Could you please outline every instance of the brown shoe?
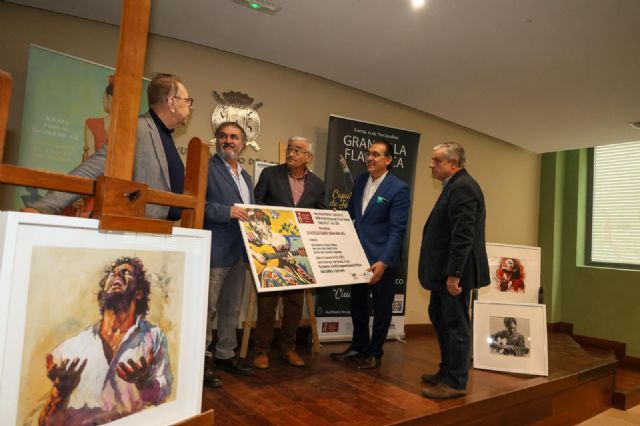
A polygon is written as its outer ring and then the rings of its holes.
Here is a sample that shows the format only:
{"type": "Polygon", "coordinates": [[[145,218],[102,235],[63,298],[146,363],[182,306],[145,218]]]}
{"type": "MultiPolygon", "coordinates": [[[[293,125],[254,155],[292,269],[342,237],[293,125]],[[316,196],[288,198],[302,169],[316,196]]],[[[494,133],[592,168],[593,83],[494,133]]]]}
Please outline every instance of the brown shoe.
{"type": "Polygon", "coordinates": [[[282,359],[292,366],[301,367],[303,367],[305,364],[302,358],[295,352],[291,350],[290,350],[286,352],[286,353],[282,355],[282,359]]]}
{"type": "Polygon", "coordinates": [[[435,386],[442,382],[442,377],[443,376],[438,373],[434,374],[430,374],[426,373],[421,375],[421,381],[426,384],[431,386],[435,386]]]}
{"type": "Polygon", "coordinates": [[[268,357],[266,353],[260,353],[255,356],[254,359],[253,363],[255,368],[262,369],[266,369],[270,367],[270,363],[268,357]]]}
{"type": "Polygon", "coordinates": [[[447,399],[452,399],[464,396],[466,395],[466,391],[463,389],[461,390],[453,388],[443,382],[439,382],[436,386],[426,386],[421,392],[423,396],[432,399],[442,400],[447,399]]]}

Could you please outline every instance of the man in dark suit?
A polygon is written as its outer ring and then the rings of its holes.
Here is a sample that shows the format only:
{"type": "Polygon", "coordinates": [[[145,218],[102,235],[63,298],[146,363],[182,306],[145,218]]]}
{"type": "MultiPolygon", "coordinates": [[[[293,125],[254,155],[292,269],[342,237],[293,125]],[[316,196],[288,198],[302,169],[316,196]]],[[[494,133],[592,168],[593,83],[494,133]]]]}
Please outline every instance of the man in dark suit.
{"type": "Polygon", "coordinates": [[[436,332],[441,352],[441,362],[437,374],[422,374],[422,380],[425,386],[422,392],[423,396],[434,399],[449,399],[465,395],[470,357],[470,321],[469,314],[470,290],[490,284],[490,280],[485,238],[485,222],[486,214],[483,194],[479,185],[465,170],[465,150],[459,143],[449,142],[434,147],[431,163],[432,176],[442,182],[443,189],[424,227],[418,273],[420,282],[424,288],[430,290],[429,315],[436,332]]]}
{"type": "Polygon", "coordinates": [[[396,276],[396,269],[401,263],[403,241],[406,230],[410,203],[409,188],[407,184],[388,172],[393,160],[393,148],[390,143],[376,141],[369,148],[366,160],[368,173],[361,174],[354,183],[348,209],[363,248],[370,264],[371,278],[367,284],[351,285],[351,314],[353,325],[353,337],[350,346],[343,352],[330,354],[334,360],[356,359],[360,361],[356,367],[357,370],[368,369],[377,367],[383,354],[383,344],[386,338],[392,317],[392,306],[394,298],[394,284],[396,276]],[[368,303],[370,291],[372,296],[374,317],[373,328],[370,337],[369,330],[369,307],[368,303]]]}
{"type": "MultiPolygon", "coordinates": [[[[324,209],[324,181],[307,169],[307,165],[313,157],[312,145],[308,139],[301,137],[291,137],[288,141],[286,153],[286,164],[269,167],[263,170],[255,189],[255,200],[257,204],[291,207],[324,209]]],[[[304,365],[304,361],[295,351],[295,336],[302,314],[304,302],[304,289],[280,292],[273,292],[257,295],[258,315],[256,327],[256,339],[254,367],[264,369],[270,366],[268,355],[272,340],[276,309],[278,298],[282,297],[284,310],[279,340],[280,356],[291,365],[300,367],[304,365]]]]}
{"type": "MultiPolygon", "coordinates": [[[[233,205],[237,203],[254,204],[251,176],[238,164],[238,158],[245,145],[246,139],[244,129],[235,122],[226,122],[219,125],[215,132],[217,153],[209,160],[207,191],[205,209],[204,228],[212,231],[209,292],[209,311],[207,329],[207,348],[212,340],[212,318],[217,315],[217,340],[213,356],[216,366],[232,373],[247,375],[252,373],[252,369],[241,364],[236,357],[235,350],[237,346],[236,332],[242,301],[247,259],[238,221],[249,219],[245,209],[233,205]]],[[[212,369],[212,362],[207,362],[205,370],[205,385],[218,388],[222,383],[215,375],[212,369]]]]}

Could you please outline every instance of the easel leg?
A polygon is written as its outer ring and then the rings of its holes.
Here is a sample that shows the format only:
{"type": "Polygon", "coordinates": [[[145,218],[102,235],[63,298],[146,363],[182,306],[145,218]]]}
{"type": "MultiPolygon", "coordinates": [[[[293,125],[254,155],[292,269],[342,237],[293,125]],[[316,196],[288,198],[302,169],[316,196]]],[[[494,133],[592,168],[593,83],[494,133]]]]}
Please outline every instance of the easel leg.
{"type": "Polygon", "coordinates": [[[309,323],[311,330],[313,342],[312,352],[316,354],[320,352],[320,347],[317,328],[317,324],[315,315],[314,310],[313,299],[311,290],[305,290],[304,292],[306,304],[308,309],[309,323]]]}
{"type": "Polygon", "coordinates": [[[244,322],[243,323],[243,334],[239,357],[244,359],[247,356],[249,339],[252,326],[254,322],[253,319],[256,305],[257,297],[257,293],[256,289],[252,285],[252,290],[249,295],[249,299],[246,313],[244,322]]]}

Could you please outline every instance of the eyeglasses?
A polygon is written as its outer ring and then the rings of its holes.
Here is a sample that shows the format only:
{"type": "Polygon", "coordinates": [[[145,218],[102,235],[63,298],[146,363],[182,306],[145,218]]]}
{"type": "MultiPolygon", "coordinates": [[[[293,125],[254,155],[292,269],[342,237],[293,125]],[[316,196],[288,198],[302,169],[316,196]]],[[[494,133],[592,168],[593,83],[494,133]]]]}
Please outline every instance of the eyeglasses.
{"type": "Polygon", "coordinates": [[[295,147],[287,147],[286,152],[287,154],[292,153],[296,153],[294,154],[298,155],[302,153],[309,153],[309,151],[307,151],[301,148],[295,147]]]}
{"type": "Polygon", "coordinates": [[[370,156],[374,158],[378,158],[382,156],[383,155],[378,152],[374,151],[368,151],[366,155],[368,157],[370,156]]]}
{"type": "Polygon", "coordinates": [[[188,107],[192,107],[194,100],[192,97],[186,98],[175,96],[170,96],[175,99],[178,99],[182,100],[186,102],[188,107]]]}

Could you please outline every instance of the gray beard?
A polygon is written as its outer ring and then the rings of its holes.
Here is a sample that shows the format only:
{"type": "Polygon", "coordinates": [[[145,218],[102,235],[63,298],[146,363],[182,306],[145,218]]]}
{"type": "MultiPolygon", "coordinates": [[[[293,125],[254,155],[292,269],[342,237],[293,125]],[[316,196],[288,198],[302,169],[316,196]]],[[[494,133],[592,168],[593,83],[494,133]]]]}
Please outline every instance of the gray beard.
{"type": "Polygon", "coordinates": [[[225,160],[233,160],[237,159],[238,155],[235,151],[229,152],[225,152],[219,144],[216,144],[216,152],[225,160]]]}

